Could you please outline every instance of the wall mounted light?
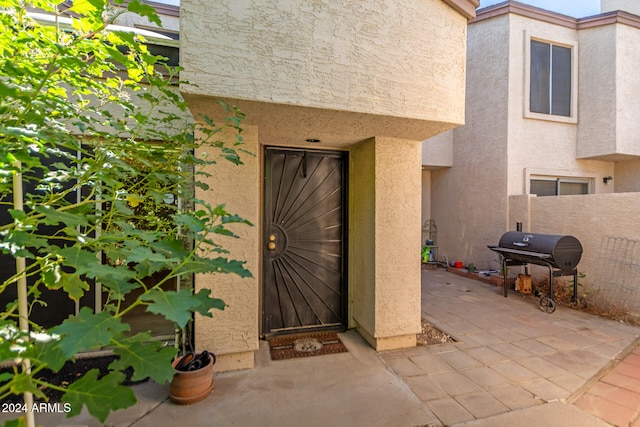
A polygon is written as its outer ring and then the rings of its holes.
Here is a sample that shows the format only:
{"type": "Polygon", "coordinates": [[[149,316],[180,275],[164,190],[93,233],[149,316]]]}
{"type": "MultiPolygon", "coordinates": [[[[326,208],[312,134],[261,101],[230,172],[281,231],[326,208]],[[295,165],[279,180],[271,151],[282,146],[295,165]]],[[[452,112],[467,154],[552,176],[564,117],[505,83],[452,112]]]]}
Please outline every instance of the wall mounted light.
{"type": "Polygon", "coordinates": [[[608,185],[609,181],[613,180],[613,177],[612,176],[608,176],[603,178],[603,183],[608,185]]]}
{"type": "Polygon", "coordinates": [[[322,142],[318,139],[313,138],[309,138],[305,140],[306,142],[311,143],[317,143],[322,142]]]}

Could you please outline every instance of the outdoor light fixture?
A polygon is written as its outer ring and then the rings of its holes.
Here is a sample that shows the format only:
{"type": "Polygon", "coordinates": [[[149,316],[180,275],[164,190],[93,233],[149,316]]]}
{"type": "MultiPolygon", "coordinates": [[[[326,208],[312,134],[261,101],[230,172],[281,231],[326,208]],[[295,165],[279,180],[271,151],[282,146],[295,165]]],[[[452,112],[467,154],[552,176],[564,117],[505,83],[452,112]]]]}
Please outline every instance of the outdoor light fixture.
{"type": "Polygon", "coordinates": [[[309,138],[305,140],[306,142],[311,143],[317,143],[322,142],[319,139],[309,138]]]}
{"type": "Polygon", "coordinates": [[[603,178],[603,183],[608,185],[609,181],[613,180],[613,177],[612,176],[608,176],[603,178]]]}

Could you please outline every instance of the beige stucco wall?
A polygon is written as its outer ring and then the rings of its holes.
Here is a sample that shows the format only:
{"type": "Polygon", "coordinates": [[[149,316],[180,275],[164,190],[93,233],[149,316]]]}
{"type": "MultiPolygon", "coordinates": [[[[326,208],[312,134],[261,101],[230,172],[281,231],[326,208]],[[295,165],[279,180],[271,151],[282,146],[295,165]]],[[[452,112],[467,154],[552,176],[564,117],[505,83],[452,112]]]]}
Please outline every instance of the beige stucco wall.
{"type": "Polygon", "coordinates": [[[376,279],[374,266],[376,261],[376,247],[375,243],[376,221],[376,170],[375,166],[376,150],[375,138],[360,144],[350,150],[350,187],[349,236],[359,236],[359,238],[351,241],[349,247],[349,281],[350,327],[359,326],[366,331],[375,331],[375,287],[376,279]]]}
{"type": "Polygon", "coordinates": [[[181,61],[186,67],[181,76],[198,86],[183,85],[184,92],[252,101],[242,104],[250,122],[261,127],[262,131],[275,135],[285,144],[299,143],[305,138],[332,139],[343,145],[356,143],[374,135],[383,135],[413,139],[423,139],[463,123],[464,92],[460,91],[465,79],[464,62],[466,38],[466,19],[443,1],[404,0],[396,2],[360,1],[305,1],[301,2],[261,1],[220,1],[188,0],[181,5],[182,33],[181,61]],[[286,109],[285,106],[302,106],[311,110],[286,109]],[[295,129],[305,129],[307,134],[297,133],[295,129]]]}
{"type": "Polygon", "coordinates": [[[640,160],[632,160],[628,161],[624,161],[616,162],[613,176],[614,180],[611,182],[614,186],[616,192],[640,192],[640,160]]]}
{"type": "Polygon", "coordinates": [[[376,326],[374,335],[377,349],[384,349],[415,346],[416,333],[420,332],[421,291],[420,280],[420,234],[415,232],[420,229],[421,205],[421,142],[380,137],[376,139],[375,179],[376,191],[376,237],[375,241],[376,261],[375,265],[376,285],[376,326]],[[399,181],[405,184],[398,186],[399,181]],[[399,163],[405,167],[398,167],[399,163]]]}
{"type": "Polygon", "coordinates": [[[387,138],[374,138],[353,149],[351,162],[352,170],[352,234],[365,237],[352,242],[350,270],[352,287],[354,327],[378,350],[415,346],[416,333],[420,331],[420,234],[421,202],[420,197],[422,182],[420,163],[422,142],[387,138]],[[399,240],[406,244],[398,245],[399,240]],[[407,167],[397,167],[402,164],[407,167]]]}
{"type": "Polygon", "coordinates": [[[541,176],[588,179],[591,193],[601,194],[618,191],[613,181],[604,185],[602,177],[613,176],[616,167],[628,177],[624,182],[632,182],[632,168],[625,168],[610,161],[578,159],[576,155],[582,136],[600,144],[607,140],[616,140],[616,110],[611,100],[617,88],[610,78],[605,78],[612,66],[606,63],[602,71],[591,70],[610,59],[608,26],[581,30],[510,13],[472,23],[468,28],[467,88],[466,125],[453,131],[453,167],[432,172],[432,211],[438,227],[438,241],[441,257],[447,255],[448,259],[474,263],[478,267],[497,267],[497,255],[485,247],[496,243],[505,231],[515,229],[516,223],[510,218],[517,213],[518,207],[512,205],[508,196],[528,194],[531,176],[541,176]],[[577,72],[574,76],[579,83],[574,89],[578,96],[573,118],[556,120],[552,117],[528,114],[527,47],[531,38],[572,46],[576,53],[577,72]]]}
{"type": "Polygon", "coordinates": [[[203,197],[224,201],[230,209],[244,214],[257,225],[242,232],[240,240],[231,243],[232,255],[249,260],[255,278],[242,280],[196,278],[196,287],[214,288],[232,306],[212,319],[196,319],[196,344],[201,348],[209,346],[224,356],[221,370],[248,367],[258,339],[261,283],[259,271],[261,239],[262,150],[267,146],[349,150],[349,327],[356,327],[377,350],[415,346],[415,335],[420,329],[421,141],[463,123],[467,17],[442,0],[403,0],[399,2],[307,0],[295,3],[272,0],[221,1],[185,0],[181,2],[181,61],[185,69],[180,76],[199,86],[182,84],[181,89],[194,114],[212,109],[212,98],[222,98],[248,115],[242,126],[248,128],[248,147],[259,155],[240,169],[214,171],[215,192],[202,192],[203,197]],[[305,142],[308,137],[321,140],[316,145],[305,142]]]}
{"type": "Polygon", "coordinates": [[[423,141],[422,146],[422,164],[426,169],[431,170],[443,167],[451,167],[453,164],[453,131],[447,131],[423,141]]]}
{"type": "MultiPolygon", "coordinates": [[[[524,194],[528,192],[528,183],[532,175],[589,179],[592,192],[610,191],[611,187],[602,185],[602,177],[610,175],[613,171],[613,164],[608,162],[581,160],[576,158],[577,145],[582,144],[580,129],[583,125],[589,125],[594,121],[588,107],[592,105],[601,105],[591,85],[587,85],[581,78],[591,65],[588,61],[582,62],[584,57],[583,46],[577,30],[518,16],[512,14],[510,34],[510,105],[514,106],[509,111],[508,157],[509,161],[508,188],[508,195],[524,194]],[[580,84],[574,87],[578,95],[577,111],[572,112],[573,118],[567,122],[550,117],[526,117],[528,108],[526,95],[529,89],[526,83],[526,76],[529,71],[526,59],[526,47],[532,38],[570,46],[578,53],[574,57],[579,72],[573,76],[580,84]]],[[[601,116],[603,108],[593,113],[601,116]]],[[[514,224],[507,224],[513,230],[514,224]]],[[[601,85],[596,91],[603,90],[601,85]]]]}
{"type": "Polygon", "coordinates": [[[640,99],[640,74],[638,70],[640,63],[640,52],[638,48],[640,44],[640,29],[625,25],[617,24],[616,48],[617,54],[615,79],[617,83],[616,88],[617,107],[616,124],[617,128],[616,135],[616,152],[628,156],[640,156],[640,99]]]}
{"type": "MultiPolygon", "coordinates": [[[[223,371],[254,367],[254,353],[258,348],[258,337],[260,277],[260,238],[261,198],[260,194],[261,160],[258,138],[258,128],[250,126],[243,126],[244,148],[256,155],[242,154],[243,165],[237,166],[227,161],[222,160],[208,170],[211,176],[202,180],[211,187],[207,190],[196,188],[196,197],[205,200],[215,206],[224,202],[227,212],[235,213],[252,222],[254,227],[238,224],[228,226],[239,238],[213,236],[214,240],[231,252],[225,257],[246,261],[246,266],[254,277],[242,279],[235,275],[207,274],[196,275],[195,281],[196,291],[203,289],[212,289],[211,296],[222,299],[228,306],[222,311],[212,311],[213,318],[196,315],[195,321],[196,349],[213,351],[218,357],[216,370],[223,371]],[[255,191],[239,191],[248,188],[255,191]]],[[[214,99],[202,99],[191,104],[194,116],[205,114],[220,124],[223,119],[223,110],[214,99]]],[[[233,131],[215,135],[220,139],[232,143],[236,140],[233,131]]],[[[205,152],[215,156],[217,150],[205,147],[199,150],[200,156],[205,152]]],[[[211,253],[212,258],[221,255],[217,253],[211,253]]],[[[202,134],[197,134],[196,138],[201,138],[202,134]]]]}
{"type": "Polygon", "coordinates": [[[518,221],[523,222],[523,230],[538,233],[566,235],[575,236],[583,245],[583,255],[577,269],[587,275],[582,282],[590,284],[602,268],[600,256],[601,246],[605,237],[620,237],[630,240],[640,241],[640,228],[637,220],[640,209],[640,193],[611,193],[607,194],[548,197],[522,196],[510,196],[511,214],[509,219],[512,224],[518,221]]]}
{"type": "Polygon", "coordinates": [[[617,10],[621,10],[640,15],[640,3],[636,0],[600,0],[601,6],[601,12],[607,12],[617,10]]]}
{"type": "Polygon", "coordinates": [[[446,256],[451,260],[472,261],[479,266],[492,261],[485,244],[493,243],[494,235],[503,231],[506,226],[507,197],[507,114],[510,107],[508,97],[508,17],[503,16],[492,20],[479,22],[469,26],[467,69],[468,76],[467,83],[466,125],[453,131],[453,167],[433,170],[431,174],[431,213],[438,229],[439,260],[446,256]],[[474,52],[483,52],[479,55],[473,55],[474,52]]]}
{"type": "Polygon", "coordinates": [[[596,158],[606,160],[622,160],[640,155],[640,146],[637,142],[637,136],[640,131],[640,122],[636,119],[640,113],[640,101],[636,95],[640,89],[640,77],[636,71],[640,58],[637,47],[640,42],[640,30],[624,24],[612,24],[598,27],[580,30],[580,123],[578,136],[579,140],[577,154],[578,158],[596,158]]]}
{"type": "Polygon", "coordinates": [[[613,48],[616,36],[616,25],[609,25],[582,30],[579,35],[580,45],[580,58],[579,75],[580,89],[579,93],[580,115],[580,125],[578,131],[579,142],[577,148],[577,157],[582,158],[594,157],[615,152],[616,134],[616,79],[616,49],[613,48]]]}

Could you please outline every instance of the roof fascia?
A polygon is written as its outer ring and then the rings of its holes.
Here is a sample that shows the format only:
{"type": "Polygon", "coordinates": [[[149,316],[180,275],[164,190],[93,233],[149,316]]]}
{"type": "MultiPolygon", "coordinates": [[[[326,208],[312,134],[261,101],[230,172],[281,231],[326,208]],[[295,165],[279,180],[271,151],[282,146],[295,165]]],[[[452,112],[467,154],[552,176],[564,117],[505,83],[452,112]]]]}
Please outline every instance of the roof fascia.
{"type": "Polygon", "coordinates": [[[521,16],[577,30],[615,24],[623,24],[640,29],[640,16],[623,11],[614,11],[583,18],[575,18],[518,2],[513,0],[509,0],[478,10],[476,16],[469,23],[473,23],[512,13],[521,16]]]}
{"type": "Polygon", "coordinates": [[[469,20],[474,18],[476,15],[476,10],[479,5],[480,0],[442,0],[458,12],[469,20]]]}

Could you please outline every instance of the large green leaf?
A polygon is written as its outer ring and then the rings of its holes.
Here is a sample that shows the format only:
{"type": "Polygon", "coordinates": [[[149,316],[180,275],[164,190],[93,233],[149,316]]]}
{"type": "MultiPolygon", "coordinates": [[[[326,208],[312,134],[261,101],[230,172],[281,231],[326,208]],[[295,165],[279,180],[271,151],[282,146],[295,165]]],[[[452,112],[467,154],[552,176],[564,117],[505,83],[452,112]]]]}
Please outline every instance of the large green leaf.
{"type": "Polygon", "coordinates": [[[93,369],[86,373],[83,377],[69,385],[66,392],[61,400],[70,404],[71,410],[67,413],[67,417],[72,417],[80,413],[84,404],[92,416],[96,417],[100,422],[104,423],[110,411],[127,408],[135,404],[137,400],[133,391],[129,388],[121,385],[125,378],[124,374],[117,372],[112,372],[100,379],[98,379],[99,370],[93,369]]]}
{"type": "Polygon", "coordinates": [[[214,258],[199,258],[186,262],[177,270],[176,274],[212,273],[233,273],[243,278],[252,277],[251,272],[244,267],[245,261],[231,260],[221,257],[214,258]]]}
{"type": "Polygon", "coordinates": [[[85,274],[93,271],[100,264],[94,252],[82,249],[80,246],[75,245],[70,247],[60,248],[55,246],[51,248],[51,252],[64,258],[63,264],[69,266],[73,267],[81,274],[85,274]]]}
{"type": "Polygon", "coordinates": [[[51,247],[50,251],[54,254],[63,257],[63,265],[69,266],[75,268],[77,275],[85,275],[90,278],[98,278],[102,280],[109,278],[113,280],[127,281],[132,279],[136,274],[125,265],[114,266],[100,263],[95,252],[83,249],[78,246],[65,247],[67,248],[51,247]]]}
{"type": "Polygon", "coordinates": [[[37,387],[32,378],[30,374],[27,374],[23,372],[18,372],[20,373],[15,374],[11,382],[10,390],[13,394],[17,395],[21,395],[27,392],[31,393],[35,396],[44,398],[45,396],[44,392],[37,387]]]}
{"type": "Polygon", "coordinates": [[[206,229],[207,222],[206,218],[198,218],[191,214],[175,214],[174,219],[175,223],[178,225],[194,232],[198,232],[202,231],[206,229]]]}
{"type": "Polygon", "coordinates": [[[95,14],[99,11],[104,7],[104,0],[86,0],[82,1],[77,1],[73,2],[72,11],[82,15],[88,15],[95,14]]]}
{"type": "Polygon", "coordinates": [[[122,323],[120,318],[116,318],[106,311],[98,313],[94,313],[87,307],[82,307],[77,316],[71,316],[60,325],[52,328],[51,333],[63,336],[58,343],[59,348],[63,351],[66,357],[70,357],[81,351],[97,348],[108,345],[114,337],[118,337],[123,333],[130,329],[129,325],[122,323]]]}
{"type": "Polygon", "coordinates": [[[168,254],[167,258],[175,258],[184,259],[188,257],[190,253],[189,251],[185,249],[183,240],[171,239],[173,240],[164,240],[154,243],[154,250],[168,254]]]}
{"type": "Polygon", "coordinates": [[[77,226],[85,226],[89,223],[84,216],[57,210],[47,206],[37,206],[34,210],[44,216],[43,223],[49,225],[57,225],[62,223],[68,226],[76,227],[77,226]]]}
{"type": "Polygon", "coordinates": [[[58,344],[58,336],[55,339],[48,341],[35,342],[34,345],[25,356],[28,356],[36,360],[45,365],[49,369],[56,372],[60,370],[68,359],[68,357],[58,344]]]}
{"type": "Polygon", "coordinates": [[[194,309],[200,305],[200,301],[198,301],[190,290],[183,289],[178,291],[165,291],[161,289],[152,289],[149,293],[141,295],[140,300],[150,302],[147,308],[148,312],[161,315],[175,323],[181,328],[185,327],[188,322],[191,318],[191,314],[194,309]]]}
{"type": "Polygon", "coordinates": [[[159,263],[176,262],[181,260],[177,258],[169,259],[161,253],[155,252],[147,247],[140,247],[129,255],[126,262],[135,263],[146,262],[156,263],[161,262],[159,263]]]}
{"type": "Polygon", "coordinates": [[[87,291],[91,288],[88,283],[80,278],[77,274],[71,274],[63,273],[61,276],[61,284],[63,288],[72,299],[78,302],[82,296],[83,297],[86,291],[87,291]]]}
{"type": "Polygon", "coordinates": [[[177,291],[166,291],[159,289],[153,289],[147,294],[143,294],[139,299],[150,302],[146,311],[161,315],[174,322],[181,328],[185,327],[191,317],[192,312],[196,312],[208,316],[212,315],[208,312],[212,309],[224,309],[224,303],[220,299],[209,298],[210,290],[201,289],[197,294],[193,294],[190,290],[184,289],[177,291]]]}
{"type": "Polygon", "coordinates": [[[112,299],[121,300],[130,292],[140,286],[139,284],[131,281],[126,281],[116,280],[106,277],[102,277],[102,286],[110,291],[109,295],[112,299]]]}
{"type": "Polygon", "coordinates": [[[226,305],[223,300],[216,298],[212,298],[210,295],[212,290],[208,289],[202,289],[197,293],[193,296],[200,301],[200,305],[193,310],[204,316],[212,317],[211,309],[224,310],[226,305]]]}
{"type": "Polygon", "coordinates": [[[130,11],[146,17],[152,22],[158,25],[158,26],[162,26],[160,19],[156,13],[154,8],[148,5],[142,3],[138,0],[133,0],[128,3],[128,10],[130,11]]]}
{"type": "Polygon", "coordinates": [[[13,420],[6,421],[3,425],[3,427],[27,427],[26,418],[24,417],[20,417],[20,418],[13,420]]]}
{"type": "Polygon", "coordinates": [[[6,252],[16,253],[19,249],[27,247],[28,248],[41,248],[47,246],[47,242],[45,239],[41,238],[30,232],[19,230],[11,230],[2,238],[2,242],[0,242],[0,249],[2,249],[6,252]]]}
{"type": "Polygon", "coordinates": [[[168,381],[172,378],[174,371],[171,362],[178,350],[174,347],[164,347],[159,341],[151,341],[151,336],[148,331],[120,341],[114,349],[114,353],[121,357],[110,364],[110,369],[117,370],[122,370],[132,367],[134,372],[131,380],[136,381],[149,377],[159,383],[164,383],[168,381]]]}
{"type": "MultiPolygon", "coordinates": [[[[57,14],[57,3],[45,0],[0,0],[5,13],[0,13],[0,67],[3,71],[0,83],[0,171],[0,194],[11,194],[11,174],[21,173],[25,183],[25,210],[12,210],[0,236],[0,250],[11,256],[30,258],[28,274],[39,284],[30,289],[36,301],[46,285],[49,291],[65,292],[76,301],[86,295],[90,278],[100,283],[111,299],[104,306],[105,312],[96,314],[85,308],[48,332],[32,324],[40,340],[25,340],[14,324],[0,322],[0,360],[20,358],[30,359],[35,370],[44,367],[57,371],[79,351],[110,345],[120,357],[113,367],[134,366],[136,379],[146,375],[164,382],[172,372],[168,361],[176,350],[147,342],[148,335],[124,338],[129,327],[113,316],[125,294],[137,305],[133,290],[142,287],[143,278],[165,270],[171,277],[196,273],[232,273],[247,277],[251,276],[241,261],[199,258],[198,253],[219,256],[229,253],[213,238],[236,235],[225,227],[232,223],[249,223],[219,207],[195,198],[193,189],[216,185],[210,167],[222,158],[238,164],[243,150],[219,140],[228,130],[239,134],[241,114],[227,105],[227,113],[235,116],[219,125],[205,117],[204,138],[194,139],[195,125],[184,101],[172,83],[178,80],[179,69],[166,69],[173,78],[153,71],[160,59],[149,53],[146,43],[132,32],[104,31],[104,25],[126,9],[159,24],[158,16],[144,0],[85,0],[69,3],[73,17],[72,30],[37,23],[23,12],[29,8],[57,14]],[[183,202],[180,208],[163,204],[166,194],[172,194],[183,202]],[[138,194],[143,202],[134,207],[125,196],[138,194]],[[127,73],[117,72],[120,65],[127,73]]],[[[98,373],[92,373],[72,384],[66,397],[76,414],[86,405],[90,413],[104,420],[111,410],[131,405],[135,400],[132,393],[118,384],[123,379],[118,374],[98,380],[98,373]]],[[[210,317],[212,310],[226,306],[209,291],[163,293],[157,290],[141,297],[151,312],[162,314],[184,326],[195,312],[210,317]]],[[[16,378],[15,389],[36,391],[27,375],[16,378]]],[[[59,309],[51,305],[33,307],[43,311],[59,309]]],[[[6,374],[1,379],[14,382],[6,374]]]]}

